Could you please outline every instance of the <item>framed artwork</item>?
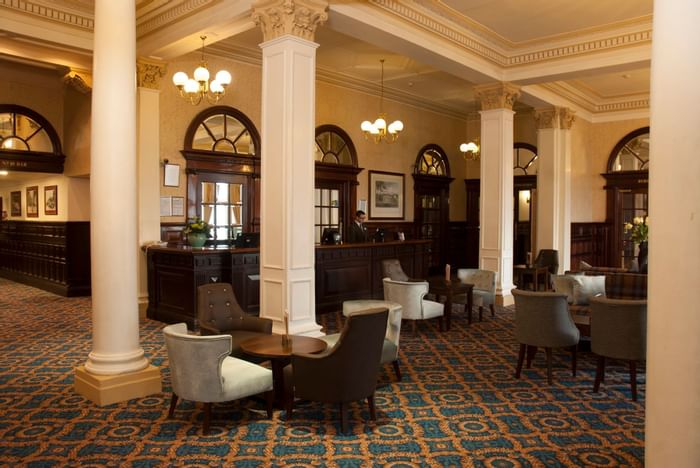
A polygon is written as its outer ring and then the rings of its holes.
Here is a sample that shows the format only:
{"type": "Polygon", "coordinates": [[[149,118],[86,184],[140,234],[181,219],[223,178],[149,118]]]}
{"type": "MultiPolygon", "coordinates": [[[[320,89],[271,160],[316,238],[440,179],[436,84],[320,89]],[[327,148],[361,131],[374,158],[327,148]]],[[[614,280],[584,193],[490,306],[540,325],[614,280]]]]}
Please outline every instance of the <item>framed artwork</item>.
{"type": "Polygon", "coordinates": [[[165,161],[164,168],[164,186],[179,187],[180,165],[176,164],[171,164],[165,161]]]}
{"type": "Polygon", "coordinates": [[[369,171],[369,210],[368,217],[371,219],[404,219],[404,174],[393,173],[377,171],[369,171]]]}
{"type": "Polygon", "coordinates": [[[171,206],[172,204],[172,211],[171,215],[174,216],[184,216],[184,197],[173,196],[171,206]]]}
{"type": "Polygon", "coordinates": [[[39,209],[38,190],[38,186],[26,187],[26,207],[27,217],[39,217],[39,209]]]}
{"type": "Polygon", "coordinates": [[[14,191],[10,193],[10,215],[14,217],[17,216],[22,216],[21,191],[14,191]]]}
{"type": "Polygon", "coordinates": [[[161,196],[160,199],[160,215],[161,217],[166,216],[171,216],[172,214],[172,209],[171,200],[172,200],[170,196],[161,196]]]}
{"type": "Polygon", "coordinates": [[[44,186],[44,196],[45,208],[44,206],[45,215],[58,215],[57,192],[57,185],[53,185],[51,186],[44,186]]]}

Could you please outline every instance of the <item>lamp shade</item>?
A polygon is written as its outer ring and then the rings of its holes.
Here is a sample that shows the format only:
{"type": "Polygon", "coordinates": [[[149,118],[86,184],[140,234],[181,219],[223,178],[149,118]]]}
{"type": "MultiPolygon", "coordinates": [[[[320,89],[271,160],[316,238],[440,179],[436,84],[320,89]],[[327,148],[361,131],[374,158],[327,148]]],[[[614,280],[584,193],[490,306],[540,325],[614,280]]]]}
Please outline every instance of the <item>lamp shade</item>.
{"type": "Polygon", "coordinates": [[[228,71],[224,70],[221,70],[217,72],[215,79],[217,81],[224,87],[228,86],[231,83],[232,79],[231,75],[228,71]]]}
{"type": "Polygon", "coordinates": [[[209,80],[210,75],[208,70],[205,66],[201,65],[194,71],[194,79],[199,82],[205,82],[209,80]]]}
{"type": "Polygon", "coordinates": [[[188,79],[188,75],[184,72],[180,71],[180,72],[175,73],[172,78],[173,83],[174,85],[179,87],[184,86],[188,79]]]}

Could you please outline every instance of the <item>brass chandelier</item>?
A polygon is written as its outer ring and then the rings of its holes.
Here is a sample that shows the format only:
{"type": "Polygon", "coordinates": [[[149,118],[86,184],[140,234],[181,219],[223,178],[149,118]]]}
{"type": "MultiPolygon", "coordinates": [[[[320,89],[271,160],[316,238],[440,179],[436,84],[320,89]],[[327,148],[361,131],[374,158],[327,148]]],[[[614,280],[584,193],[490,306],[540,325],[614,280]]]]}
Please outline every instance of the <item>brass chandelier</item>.
{"type": "Polygon", "coordinates": [[[174,84],[178,89],[182,97],[188,100],[193,105],[198,105],[205,99],[212,104],[218,102],[225,93],[225,89],[231,82],[231,74],[225,70],[221,70],[216,74],[215,79],[209,82],[210,74],[204,56],[204,43],[207,37],[203,35],[199,37],[202,41],[201,58],[200,64],[194,72],[193,78],[189,78],[186,72],[179,71],[174,74],[172,79],[174,84]]]}
{"type": "Polygon", "coordinates": [[[366,139],[372,138],[377,144],[383,141],[388,143],[392,143],[397,140],[399,133],[403,130],[404,125],[400,120],[396,120],[387,125],[387,115],[383,112],[384,68],[384,59],[381,59],[381,75],[380,110],[378,118],[373,122],[366,120],[362,122],[361,127],[366,139]]]}

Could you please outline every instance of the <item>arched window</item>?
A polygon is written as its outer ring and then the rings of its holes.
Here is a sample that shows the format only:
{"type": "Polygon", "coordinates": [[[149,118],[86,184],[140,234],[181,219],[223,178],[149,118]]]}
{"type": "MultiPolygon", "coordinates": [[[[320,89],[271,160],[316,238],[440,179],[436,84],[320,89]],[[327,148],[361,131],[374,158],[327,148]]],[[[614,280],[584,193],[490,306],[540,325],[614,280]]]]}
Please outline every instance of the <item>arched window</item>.
{"type": "Polygon", "coordinates": [[[342,129],[334,125],[327,124],[316,127],[315,136],[315,193],[314,222],[315,242],[320,244],[324,229],[329,228],[338,230],[344,240],[346,234],[345,230],[354,217],[356,198],[357,175],[362,169],[357,167],[357,155],[355,147],[349,135],[342,129]]]}
{"type": "Polygon", "coordinates": [[[193,119],[186,133],[183,154],[187,162],[188,186],[188,218],[199,216],[213,226],[211,244],[228,244],[235,240],[238,235],[244,232],[254,232],[259,230],[259,213],[256,213],[256,200],[259,195],[259,177],[260,167],[259,156],[260,140],[258,132],[251,120],[237,109],[225,106],[216,106],[204,110],[193,119]]]}
{"type": "Polygon", "coordinates": [[[50,123],[44,117],[30,109],[21,106],[5,104],[0,106],[0,169],[17,171],[40,172],[62,173],[65,157],[62,153],[60,141],[57,133],[50,123]]]}
{"type": "Polygon", "coordinates": [[[628,134],[619,141],[612,151],[608,161],[607,172],[634,171],[648,171],[649,165],[649,137],[650,139],[649,127],[643,127],[628,134]]]}
{"type": "Polygon", "coordinates": [[[417,174],[444,176],[450,176],[449,164],[447,156],[443,149],[439,146],[434,144],[430,144],[423,147],[420,151],[416,163],[415,170],[417,174]]]}
{"type": "Polygon", "coordinates": [[[513,157],[514,176],[523,175],[536,175],[538,168],[538,161],[537,148],[533,145],[522,142],[514,142],[513,157]]]}

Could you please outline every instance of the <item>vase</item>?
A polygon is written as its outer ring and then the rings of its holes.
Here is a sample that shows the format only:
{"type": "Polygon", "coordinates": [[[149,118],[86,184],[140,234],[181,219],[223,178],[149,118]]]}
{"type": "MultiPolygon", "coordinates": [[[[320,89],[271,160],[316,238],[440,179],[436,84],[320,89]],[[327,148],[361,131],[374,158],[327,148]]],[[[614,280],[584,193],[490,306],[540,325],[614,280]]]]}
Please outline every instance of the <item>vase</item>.
{"type": "Polygon", "coordinates": [[[196,248],[200,248],[204,246],[207,240],[207,233],[202,233],[192,232],[187,235],[187,241],[191,247],[196,248]]]}
{"type": "Polygon", "coordinates": [[[648,245],[647,241],[643,241],[639,243],[638,258],[638,265],[640,273],[647,273],[648,253],[648,245]]]}

